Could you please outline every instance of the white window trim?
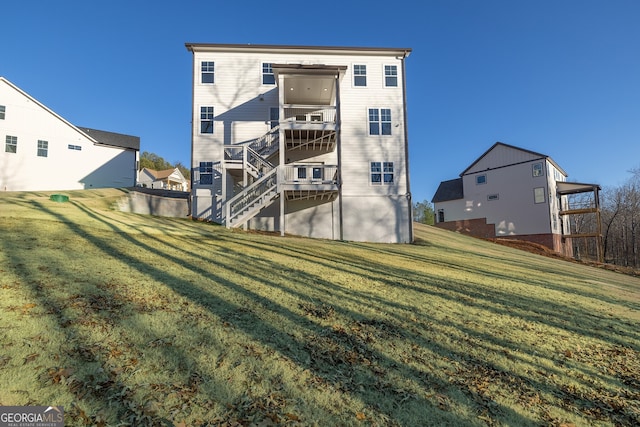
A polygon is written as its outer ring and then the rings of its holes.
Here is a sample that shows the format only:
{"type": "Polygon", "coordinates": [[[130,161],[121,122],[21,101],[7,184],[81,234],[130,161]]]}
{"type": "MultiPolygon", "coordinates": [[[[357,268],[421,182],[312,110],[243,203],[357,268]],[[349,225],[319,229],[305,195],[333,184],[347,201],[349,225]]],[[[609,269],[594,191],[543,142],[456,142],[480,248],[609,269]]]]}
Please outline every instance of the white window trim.
{"type": "Polygon", "coordinates": [[[369,69],[368,64],[360,63],[353,63],[352,66],[351,78],[352,77],[351,83],[353,88],[358,89],[365,89],[368,87],[369,83],[368,73],[369,69]],[[355,83],[355,78],[356,76],[355,71],[355,67],[356,65],[361,66],[365,66],[366,71],[364,75],[365,79],[365,85],[363,86],[357,86],[355,83]]]}
{"type": "Polygon", "coordinates": [[[391,107],[366,107],[366,126],[367,124],[366,135],[369,137],[383,137],[388,138],[393,136],[393,122],[394,112],[391,107]],[[370,134],[370,127],[369,110],[373,110],[378,110],[379,119],[378,123],[380,127],[378,134],[370,134]],[[382,121],[382,110],[390,110],[391,120],[388,122],[382,121]],[[390,134],[382,134],[382,123],[390,123],[390,134]]]}
{"type": "Polygon", "coordinates": [[[276,87],[278,82],[277,83],[277,79],[273,70],[273,62],[261,61],[260,60],[259,73],[259,78],[260,86],[271,88],[276,87]],[[268,83],[264,83],[264,78],[265,72],[264,74],[263,68],[264,64],[271,64],[271,69],[272,73],[271,73],[274,77],[274,83],[270,84],[268,83]]]}
{"type": "Polygon", "coordinates": [[[216,132],[215,118],[215,114],[216,108],[214,105],[207,104],[209,105],[199,105],[197,111],[198,116],[197,117],[197,121],[196,125],[197,135],[201,136],[214,136],[216,132]],[[212,128],[212,132],[210,133],[203,133],[201,127],[202,118],[201,115],[202,113],[200,109],[204,107],[212,107],[213,109],[212,128]]]}
{"type": "Polygon", "coordinates": [[[216,61],[212,60],[204,59],[205,60],[200,60],[200,62],[198,72],[198,80],[199,85],[204,86],[214,86],[216,83],[216,76],[217,72],[216,65],[216,61]],[[205,62],[210,62],[214,63],[213,79],[213,83],[206,83],[202,82],[202,73],[203,75],[202,67],[202,63],[205,62]]]}
{"type": "Polygon", "coordinates": [[[398,71],[399,68],[397,64],[383,64],[382,67],[382,84],[383,88],[392,88],[396,89],[400,87],[400,77],[398,71]],[[386,79],[387,77],[385,69],[386,66],[391,66],[395,67],[396,71],[396,85],[394,86],[388,86],[386,83],[386,79]]]}

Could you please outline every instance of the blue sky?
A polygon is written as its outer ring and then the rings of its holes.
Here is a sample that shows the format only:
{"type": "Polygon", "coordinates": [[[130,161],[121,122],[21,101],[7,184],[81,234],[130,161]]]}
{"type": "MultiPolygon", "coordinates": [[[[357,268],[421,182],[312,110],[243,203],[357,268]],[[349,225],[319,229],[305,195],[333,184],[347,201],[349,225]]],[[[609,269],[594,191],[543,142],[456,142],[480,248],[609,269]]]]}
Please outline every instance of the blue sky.
{"type": "Polygon", "coordinates": [[[401,47],[414,49],[407,61],[408,116],[412,194],[415,201],[430,200],[440,181],[454,178],[497,141],[547,154],[569,173],[569,180],[618,187],[632,175],[627,171],[640,165],[640,0],[470,0],[352,1],[313,3],[246,1],[75,1],[23,0],[5,2],[2,7],[3,38],[0,47],[0,74],[75,125],[140,136],[142,151],[154,152],[171,162],[190,164],[191,55],[184,46],[185,42],[401,47]]]}

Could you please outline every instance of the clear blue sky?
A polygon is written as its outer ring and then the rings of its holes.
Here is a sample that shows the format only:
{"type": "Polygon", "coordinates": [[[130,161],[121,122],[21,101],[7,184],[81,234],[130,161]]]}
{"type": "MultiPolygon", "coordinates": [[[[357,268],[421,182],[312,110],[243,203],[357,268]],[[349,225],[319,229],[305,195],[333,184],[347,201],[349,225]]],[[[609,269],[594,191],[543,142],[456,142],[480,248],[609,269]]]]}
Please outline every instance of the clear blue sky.
{"type": "Polygon", "coordinates": [[[412,192],[415,201],[430,200],[440,181],[454,178],[497,141],[547,154],[569,173],[569,180],[617,187],[630,177],[629,170],[640,166],[640,0],[450,0],[352,1],[309,3],[274,1],[143,1],[139,0],[83,1],[20,0],[3,2],[1,12],[0,74],[75,125],[140,136],[142,151],[154,152],[171,162],[190,164],[191,54],[184,48],[184,42],[406,47],[414,49],[407,61],[410,160],[412,192]]]}

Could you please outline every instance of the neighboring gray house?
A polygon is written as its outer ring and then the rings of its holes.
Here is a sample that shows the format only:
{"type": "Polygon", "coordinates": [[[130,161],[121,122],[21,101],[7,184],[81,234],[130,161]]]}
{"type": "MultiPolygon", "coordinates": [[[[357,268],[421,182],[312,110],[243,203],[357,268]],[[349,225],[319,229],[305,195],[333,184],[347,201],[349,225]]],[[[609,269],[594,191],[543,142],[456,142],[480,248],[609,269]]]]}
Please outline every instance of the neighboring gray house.
{"type": "Polygon", "coordinates": [[[186,43],[187,49],[193,53],[192,202],[193,217],[217,222],[230,227],[241,227],[329,239],[400,243],[413,241],[408,162],[405,75],[405,60],[412,50],[405,48],[373,48],[212,44],[186,43]]]}
{"type": "Polygon", "coordinates": [[[596,213],[599,218],[598,184],[567,183],[567,173],[547,155],[497,142],[460,174],[460,178],[441,182],[432,200],[436,217],[436,226],[484,238],[504,237],[530,241],[545,245],[557,252],[569,256],[573,254],[573,239],[584,237],[599,237],[600,229],[590,234],[571,234],[570,216],[575,214],[596,213]],[[570,205],[569,195],[593,191],[594,206],[576,208],[570,205]]]}

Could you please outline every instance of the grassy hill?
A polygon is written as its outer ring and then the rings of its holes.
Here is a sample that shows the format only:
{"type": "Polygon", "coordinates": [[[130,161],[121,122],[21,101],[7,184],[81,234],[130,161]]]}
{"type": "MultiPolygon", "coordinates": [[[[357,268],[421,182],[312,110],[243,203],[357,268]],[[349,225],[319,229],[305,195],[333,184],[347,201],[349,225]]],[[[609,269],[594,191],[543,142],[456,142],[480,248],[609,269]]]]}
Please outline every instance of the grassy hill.
{"type": "Polygon", "coordinates": [[[178,426],[223,425],[377,426],[488,425],[531,426],[640,425],[640,278],[532,254],[426,226],[416,225],[416,245],[390,245],[316,240],[231,231],[206,223],[121,213],[110,208],[124,192],[118,190],[68,191],[69,203],[50,202],[48,193],[0,193],[0,405],[64,405],[67,425],[159,425],[178,426]]]}

